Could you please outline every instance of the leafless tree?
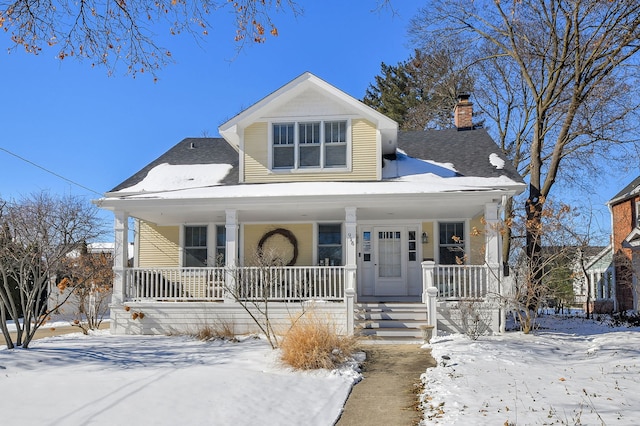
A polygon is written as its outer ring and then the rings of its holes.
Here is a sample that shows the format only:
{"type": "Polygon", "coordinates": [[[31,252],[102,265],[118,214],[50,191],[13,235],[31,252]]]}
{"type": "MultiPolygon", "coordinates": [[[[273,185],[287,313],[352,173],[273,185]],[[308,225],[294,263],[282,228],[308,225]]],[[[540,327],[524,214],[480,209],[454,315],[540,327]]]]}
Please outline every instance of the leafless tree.
{"type": "Polygon", "coordinates": [[[298,15],[301,11],[293,0],[207,0],[192,2],[184,0],[129,1],[121,0],[110,1],[92,0],[73,1],[65,0],[17,0],[2,3],[0,7],[0,30],[10,38],[12,49],[23,49],[29,53],[37,54],[50,47],[56,49],[58,58],[78,57],[91,61],[91,65],[105,65],[111,72],[118,63],[123,63],[131,74],[147,72],[153,73],[171,61],[171,51],[156,44],[158,31],[173,35],[185,32],[197,37],[205,37],[213,26],[208,19],[213,15],[220,16],[231,15],[235,21],[236,33],[229,37],[237,42],[239,49],[245,42],[264,43],[268,35],[277,36],[278,30],[272,18],[275,13],[288,10],[298,15]]]}
{"type": "Polygon", "coordinates": [[[52,291],[58,294],[50,295],[50,300],[55,300],[55,305],[59,304],[58,300],[66,300],[65,305],[60,310],[65,313],[69,313],[73,316],[72,325],[80,328],[85,335],[90,330],[98,329],[108,311],[108,304],[112,295],[113,279],[113,258],[111,252],[89,252],[87,244],[83,242],[78,250],[64,259],[62,263],[63,270],[57,280],[57,288],[52,291]],[[73,293],[72,297],[68,298],[69,292],[73,293]]]}
{"type": "Polygon", "coordinates": [[[495,77],[483,80],[494,85],[494,107],[499,106],[504,113],[496,112],[493,118],[499,131],[504,133],[504,146],[519,163],[519,168],[529,179],[529,191],[525,206],[526,216],[527,254],[534,263],[539,255],[541,226],[545,202],[558,178],[594,176],[584,172],[592,170],[598,159],[611,158],[622,144],[639,141],[637,128],[638,98],[638,73],[640,42],[640,1],[580,0],[528,0],[503,2],[487,0],[466,1],[456,0],[435,0],[412,22],[412,33],[417,41],[427,42],[436,38],[445,44],[453,37],[470,51],[477,52],[474,63],[489,63],[495,77]]]}
{"type": "Polygon", "coordinates": [[[2,227],[0,238],[0,273],[2,277],[0,284],[0,325],[8,348],[12,348],[16,345],[27,348],[38,328],[47,321],[49,314],[60,306],[47,307],[47,293],[50,281],[64,266],[65,261],[69,254],[79,249],[83,242],[98,237],[102,231],[96,208],[77,197],[69,195],[57,197],[43,191],[17,201],[3,202],[0,206],[0,223],[2,227]],[[9,333],[7,320],[13,320],[17,329],[15,345],[9,333]]]}
{"type": "MultiPolygon", "coordinates": [[[[575,281],[588,280],[587,259],[583,254],[589,250],[592,239],[600,237],[593,234],[590,219],[582,219],[589,213],[562,203],[556,203],[549,199],[542,214],[541,230],[538,234],[541,250],[539,258],[533,261],[526,251],[526,242],[523,238],[514,241],[514,270],[515,294],[511,296],[508,303],[515,307],[521,329],[526,333],[532,331],[540,310],[550,302],[563,304],[574,300],[573,286],[575,281]]],[[[523,213],[516,216],[512,226],[514,233],[519,234],[525,232],[527,218],[523,213]]],[[[586,317],[590,317],[593,295],[588,295],[586,302],[586,317]]]]}

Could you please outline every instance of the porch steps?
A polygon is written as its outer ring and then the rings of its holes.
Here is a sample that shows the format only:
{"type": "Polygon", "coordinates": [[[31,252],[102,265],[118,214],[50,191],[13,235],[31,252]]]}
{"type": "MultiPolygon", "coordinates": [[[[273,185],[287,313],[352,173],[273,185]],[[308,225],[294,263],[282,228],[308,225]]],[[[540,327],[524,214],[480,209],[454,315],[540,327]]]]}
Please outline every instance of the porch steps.
{"type": "Polygon", "coordinates": [[[356,305],[354,317],[357,332],[366,341],[385,343],[423,343],[423,331],[421,327],[428,325],[426,306],[420,303],[362,303],[356,305]]]}

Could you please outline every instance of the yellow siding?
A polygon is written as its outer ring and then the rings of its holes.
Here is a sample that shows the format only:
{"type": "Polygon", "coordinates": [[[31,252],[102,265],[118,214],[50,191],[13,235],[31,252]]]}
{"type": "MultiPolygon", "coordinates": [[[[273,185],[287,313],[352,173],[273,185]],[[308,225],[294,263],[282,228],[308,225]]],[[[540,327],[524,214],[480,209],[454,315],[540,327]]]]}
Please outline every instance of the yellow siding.
{"type": "Polygon", "coordinates": [[[139,256],[138,263],[140,267],[149,267],[153,266],[162,267],[178,267],[180,263],[179,258],[179,226],[170,226],[160,227],[148,222],[140,221],[139,238],[139,256]]]}
{"type": "MultiPolygon", "coordinates": [[[[284,225],[256,224],[254,225],[244,225],[244,265],[249,266],[256,264],[256,249],[261,238],[268,232],[278,228],[283,228],[292,232],[296,239],[298,244],[298,256],[295,266],[304,266],[313,265],[313,224],[288,224],[284,225]]],[[[263,247],[264,252],[281,258],[287,263],[293,256],[293,250],[290,243],[285,237],[277,234],[267,240],[263,247]]]]}
{"type": "Polygon", "coordinates": [[[268,126],[266,122],[252,124],[244,130],[244,182],[261,182],[267,177],[268,171],[268,126]]]}
{"type": "Polygon", "coordinates": [[[377,146],[377,132],[375,126],[367,120],[361,119],[355,119],[351,121],[352,134],[351,153],[352,168],[350,172],[342,173],[330,171],[326,172],[310,173],[301,172],[289,173],[285,172],[271,173],[268,167],[269,146],[268,137],[268,124],[264,122],[255,123],[245,129],[244,134],[244,181],[248,183],[267,182],[331,181],[377,181],[377,162],[379,162],[377,146]]]}
{"type": "Polygon", "coordinates": [[[352,162],[352,172],[353,180],[373,181],[378,179],[376,173],[377,165],[382,159],[378,157],[379,153],[376,144],[376,139],[377,133],[374,125],[366,120],[361,119],[359,120],[352,120],[352,153],[353,157],[352,162]]]}
{"type": "MultiPolygon", "coordinates": [[[[433,222],[422,222],[422,231],[427,233],[429,237],[429,242],[426,244],[422,244],[423,255],[423,260],[434,260],[435,258],[434,248],[437,243],[437,235],[434,234],[434,227],[433,222]]],[[[419,237],[421,242],[421,234],[419,237]]]]}

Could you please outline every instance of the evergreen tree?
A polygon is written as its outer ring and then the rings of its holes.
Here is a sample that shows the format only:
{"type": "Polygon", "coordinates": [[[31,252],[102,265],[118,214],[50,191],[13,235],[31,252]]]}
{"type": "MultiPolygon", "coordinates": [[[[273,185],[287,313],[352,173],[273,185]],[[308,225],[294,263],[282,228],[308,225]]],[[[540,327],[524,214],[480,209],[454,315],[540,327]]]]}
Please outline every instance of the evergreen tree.
{"type": "Polygon", "coordinates": [[[454,54],[446,49],[436,48],[431,52],[416,50],[413,56],[406,61],[394,66],[381,63],[381,74],[375,77],[375,83],[371,84],[367,90],[363,102],[398,122],[401,130],[419,130],[449,128],[453,126],[453,109],[457,101],[457,93],[473,90],[473,79],[469,72],[458,66],[454,54]]]}

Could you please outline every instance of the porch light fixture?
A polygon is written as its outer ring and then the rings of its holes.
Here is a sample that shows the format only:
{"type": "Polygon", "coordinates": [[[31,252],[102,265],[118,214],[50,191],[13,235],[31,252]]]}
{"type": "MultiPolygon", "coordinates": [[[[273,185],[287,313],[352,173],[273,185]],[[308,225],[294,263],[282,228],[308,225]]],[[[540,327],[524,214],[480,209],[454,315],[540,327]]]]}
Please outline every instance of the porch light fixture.
{"type": "Polygon", "coordinates": [[[425,232],[423,232],[422,235],[422,242],[423,244],[427,244],[429,241],[429,237],[427,233],[425,232]]]}

